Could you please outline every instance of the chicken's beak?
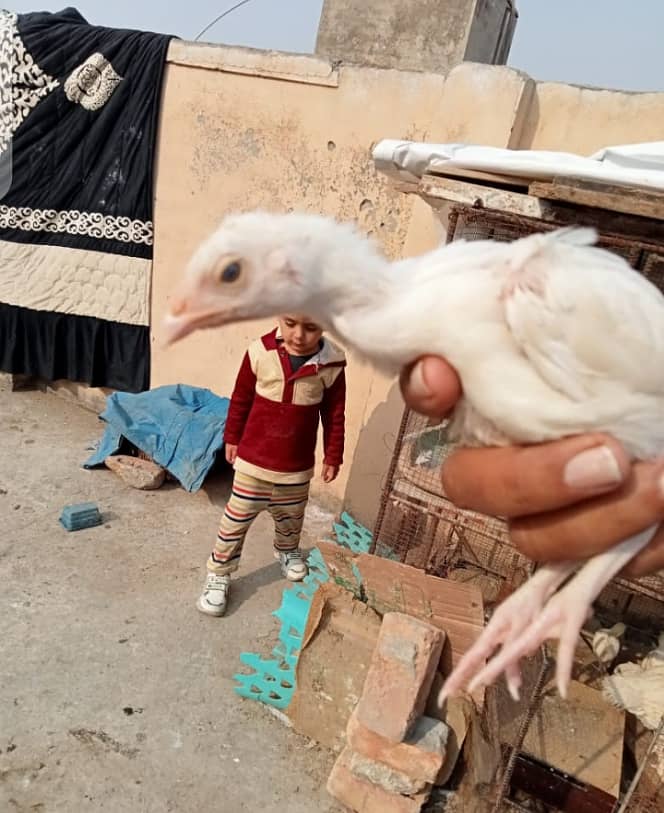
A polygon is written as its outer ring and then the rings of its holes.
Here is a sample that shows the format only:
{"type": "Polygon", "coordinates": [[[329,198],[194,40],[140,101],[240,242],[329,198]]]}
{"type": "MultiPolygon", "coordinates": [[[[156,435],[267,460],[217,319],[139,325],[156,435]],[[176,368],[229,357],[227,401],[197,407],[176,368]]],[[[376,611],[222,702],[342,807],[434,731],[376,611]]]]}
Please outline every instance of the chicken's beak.
{"type": "Polygon", "coordinates": [[[186,300],[176,300],[172,305],[162,321],[162,342],[165,347],[172,345],[196,330],[220,326],[229,321],[223,314],[216,310],[199,310],[191,309],[186,300]]]}

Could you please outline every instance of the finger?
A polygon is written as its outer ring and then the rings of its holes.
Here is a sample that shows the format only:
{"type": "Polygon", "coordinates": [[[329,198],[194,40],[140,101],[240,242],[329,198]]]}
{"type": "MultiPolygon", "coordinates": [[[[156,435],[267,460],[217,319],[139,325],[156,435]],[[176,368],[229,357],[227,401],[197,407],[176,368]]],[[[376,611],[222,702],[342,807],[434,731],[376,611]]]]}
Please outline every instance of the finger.
{"type": "MultiPolygon", "coordinates": [[[[531,559],[542,561],[582,558],[592,556],[654,525],[658,525],[664,517],[664,461],[653,463],[638,463],[633,466],[630,476],[620,488],[612,493],[561,510],[514,520],[510,527],[511,538],[519,550],[531,559]]],[[[644,557],[654,565],[663,558],[661,531],[644,557]]]]}
{"type": "Polygon", "coordinates": [[[554,510],[613,490],[622,484],[631,469],[627,455],[618,442],[611,437],[599,434],[585,434],[539,445],[459,449],[445,461],[442,472],[443,486],[446,494],[457,506],[496,516],[515,517],[554,510]]]}
{"type": "Polygon", "coordinates": [[[400,378],[400,385],[403,397],[410,408],[420,413],[431,417],[442,418],[452,409],[461,396],[461,383],[455,371],[444,359],[433,356],[426,356],[402,371],[400,378]]]}

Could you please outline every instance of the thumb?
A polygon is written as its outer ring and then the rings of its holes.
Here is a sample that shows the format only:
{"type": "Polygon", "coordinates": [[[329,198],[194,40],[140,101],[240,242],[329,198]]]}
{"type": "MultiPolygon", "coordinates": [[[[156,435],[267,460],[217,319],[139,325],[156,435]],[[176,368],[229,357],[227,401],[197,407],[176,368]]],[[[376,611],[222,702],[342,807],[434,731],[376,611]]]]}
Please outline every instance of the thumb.
{"type": "Polygon", "coordinates": [[[403,370],[400,377],[400,385],[403,397],[409,407],[419,413],[432,417],[440,418],[448,414],[462,395],[461,383],[455,369],[442,358],[435,356],[425,356],[412,365],[403,370]]]}

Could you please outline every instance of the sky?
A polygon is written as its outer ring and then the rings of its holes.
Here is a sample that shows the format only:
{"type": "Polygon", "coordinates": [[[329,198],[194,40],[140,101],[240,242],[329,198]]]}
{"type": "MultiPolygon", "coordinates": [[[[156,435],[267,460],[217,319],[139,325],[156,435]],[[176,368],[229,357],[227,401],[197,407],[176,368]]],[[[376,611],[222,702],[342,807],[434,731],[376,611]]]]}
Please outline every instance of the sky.
{"type": "MultiPolygon", "coordinates": [[[[524,71],[536,79],[637,91],[664,91],[664,48],[661,43],[664,26],[664,0],[540,0],[516,0],[520,15],[508,64],[524,71]]],[[[250,0],[210,29],[202,39],[206,41],[304,53],[313,52],[323,0],[250,0]]],[[[69,0],[90,23],[125,28],[134,28],[168,33],[194,40],[199,32],[218,15],[235,4],[235,0],[69,0]]],[[[69,3],[44,0],[15,0],[9,7],[18,12],[41,10],[58,11],[69,3]]]]}

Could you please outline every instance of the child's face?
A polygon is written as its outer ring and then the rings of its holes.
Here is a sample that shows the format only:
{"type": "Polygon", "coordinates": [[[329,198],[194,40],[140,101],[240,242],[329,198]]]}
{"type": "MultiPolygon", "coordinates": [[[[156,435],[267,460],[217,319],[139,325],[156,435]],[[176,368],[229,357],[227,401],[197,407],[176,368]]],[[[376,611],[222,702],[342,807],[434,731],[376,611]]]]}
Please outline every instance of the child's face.
{"type": "Polygon", "coordinates": [[[279,324],[286,349],[292,355],[307,355],[317,352],[323,329],[306,315],[298,314],[288,314],[279,317],[279,324]]]}

